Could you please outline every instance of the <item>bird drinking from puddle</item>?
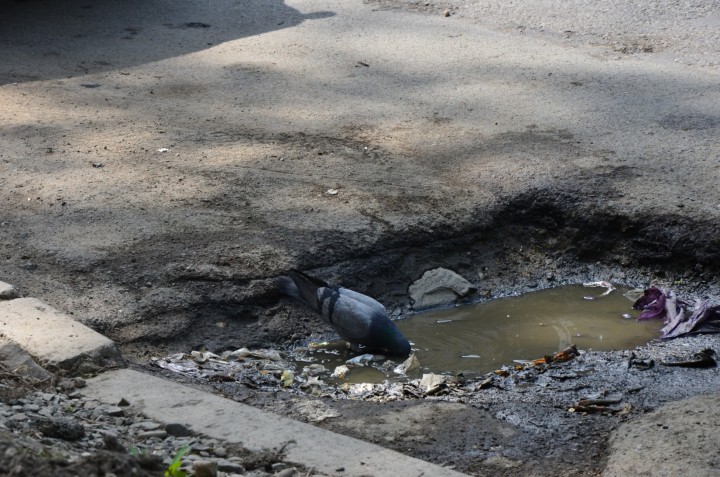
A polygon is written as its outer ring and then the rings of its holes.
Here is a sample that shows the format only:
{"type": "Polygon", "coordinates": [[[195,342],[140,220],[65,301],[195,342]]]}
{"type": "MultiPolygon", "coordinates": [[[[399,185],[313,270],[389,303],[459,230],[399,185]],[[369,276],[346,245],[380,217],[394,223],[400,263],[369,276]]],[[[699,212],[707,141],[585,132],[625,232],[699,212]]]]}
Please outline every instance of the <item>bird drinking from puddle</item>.
{"type": "Polygon", "coordinates": [[[383,350],[389,354],[406,357],[411,351],[410,343],[389,318],[385,307],[373,298],[345,288],[329,284],[319,279],[293,269],[287,276],[278,277],[276,284],[278,289],[284,294],[295,299],[315,312],[345,340],[353,344],[362,345],[372,350],[383,350]]]}

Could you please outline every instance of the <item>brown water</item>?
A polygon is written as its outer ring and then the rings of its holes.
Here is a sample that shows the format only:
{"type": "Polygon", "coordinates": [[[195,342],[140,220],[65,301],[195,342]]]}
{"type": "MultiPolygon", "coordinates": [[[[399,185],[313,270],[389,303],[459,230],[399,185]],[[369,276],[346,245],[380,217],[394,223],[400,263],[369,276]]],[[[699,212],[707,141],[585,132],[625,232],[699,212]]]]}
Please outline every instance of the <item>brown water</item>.
{"type": "Polygon", "coordinates": [[[396,324],[412,343],[424,371],[480,373],[491,371],[516,360],[533,360],[560,350],[571,344],[576,344],[579,349],[609,350],[634,348],[657,337],[662,324],[659,320],[637,322],[636,318],[639,313],[631,309],[632,302],[623,295],[628,290],[620,288],[605,296],[601,296],[606,289],[573,285],[529,293],[519,296],[498,299],[479,304],[417,314],[396,324]]]}

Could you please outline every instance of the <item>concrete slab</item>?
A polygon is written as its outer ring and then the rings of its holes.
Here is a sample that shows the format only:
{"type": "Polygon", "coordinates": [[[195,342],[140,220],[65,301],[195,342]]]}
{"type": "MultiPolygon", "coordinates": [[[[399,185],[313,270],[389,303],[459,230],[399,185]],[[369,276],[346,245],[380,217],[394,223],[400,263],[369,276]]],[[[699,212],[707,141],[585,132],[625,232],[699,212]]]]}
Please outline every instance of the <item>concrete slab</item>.
{"type": "Polygon", "coordinates": [[[18,297],[17,291],[14,286],[5,282],[0,281],[0,300],[8,300],[13,299],[18,297]]]}
{"type": "Polygon", "coordinates": [[[446,477],[466,475],[455,471],[422,461],[372,444],[289,419],[285,417],[271,414],[246,405],[180,384],[127,369],[120,369],[107,372],[89,380],[84,392],[86,396],[113,404],[124,398],[150,418],[162,422],[180,422],[187,425],[196,432],[229,442],[238,443],[251,450],[277,449],[291,442],[287,447],[286,460],[306,465],[328,475],[365,476],[397,475],[407,477],[421,476],[446,477]],[[345,469],[340,473],[336,470],[341,467],[345,469]]]}
{"type": "Polygon", "coordinates": [[[720,457],[717,452],[718,444],[718,428],[720,428],[720,394],[703,395],[670,403],[621,426],[611,438],[610,457],[603,477],[643,476],[650,477],[669,477],[681,475],[685,477],[703,477],[720,475],[720,457]]]}
{"type": "Polygon", "coordinates": [[[96,332],[65,314],[34,298],[19,298],[13,300],[0,302],[0,331],[5,337],[18,344],[46,368],[69,369],[82,359],[87,358],[97,365],[104,366],[121,363],[123,360],[113,341],[96,332]]]}

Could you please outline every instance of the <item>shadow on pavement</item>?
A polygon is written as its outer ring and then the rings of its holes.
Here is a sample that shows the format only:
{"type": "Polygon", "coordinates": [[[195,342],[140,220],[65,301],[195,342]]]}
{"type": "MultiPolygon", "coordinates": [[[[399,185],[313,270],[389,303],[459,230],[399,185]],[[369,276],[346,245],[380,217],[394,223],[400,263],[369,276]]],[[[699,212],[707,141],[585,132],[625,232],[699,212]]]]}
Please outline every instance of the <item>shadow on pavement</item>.
{"type": "Polygon", "coordinates": [[[226,0],[179,2],[168,0],[70,0],[64,1],[42,0],[6,0],[0,2],[0,84],[62,78],[130,67],[198,51],[224,42],[298,25],[308,19],[326,18],[335,15],[331,12],[316,12],[305,14],[284,4],[283,0],[252,0],[248,1],[226,0]]]}

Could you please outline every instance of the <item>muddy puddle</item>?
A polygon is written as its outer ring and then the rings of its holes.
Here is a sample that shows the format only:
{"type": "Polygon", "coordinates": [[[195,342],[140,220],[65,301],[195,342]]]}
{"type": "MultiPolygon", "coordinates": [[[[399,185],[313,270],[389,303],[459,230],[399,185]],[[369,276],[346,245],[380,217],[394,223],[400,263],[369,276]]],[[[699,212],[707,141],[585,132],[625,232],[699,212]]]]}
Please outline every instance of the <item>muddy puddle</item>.
{"type": "Polygon", "coordinates": [[[485,373],[516,361],[537,359],[554,353],[574,343],[580,349],[590,349],[604,351],[634,348],[658,337],[662,322],[658,320],[636,321],[639,312],[630,308],[636,296],[629,289],[620,287],[610,292],[605,288],[570,285],[444,310],[422,313],[396,323],[410,340],[424,370],[435,372],[462,372],[468,374],[485,373]]]}

